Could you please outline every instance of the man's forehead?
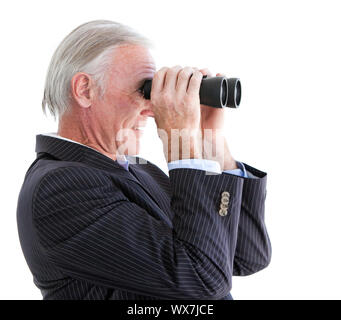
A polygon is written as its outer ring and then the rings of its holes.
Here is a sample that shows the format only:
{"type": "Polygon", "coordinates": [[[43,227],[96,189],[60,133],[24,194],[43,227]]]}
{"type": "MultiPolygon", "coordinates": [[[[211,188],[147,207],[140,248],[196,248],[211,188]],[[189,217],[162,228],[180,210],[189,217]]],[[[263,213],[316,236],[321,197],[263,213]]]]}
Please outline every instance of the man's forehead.
{"type": "Polygon", "coordinates": [[[140,73],[146,71],[155,72],[155,63],[148,49],[142,46],[136,45],[122,45],[124,46],[117,47],[114,52],[113,57],[113,69],[120,73],[124,73],[128,74],[133,73],[140,73]]]}

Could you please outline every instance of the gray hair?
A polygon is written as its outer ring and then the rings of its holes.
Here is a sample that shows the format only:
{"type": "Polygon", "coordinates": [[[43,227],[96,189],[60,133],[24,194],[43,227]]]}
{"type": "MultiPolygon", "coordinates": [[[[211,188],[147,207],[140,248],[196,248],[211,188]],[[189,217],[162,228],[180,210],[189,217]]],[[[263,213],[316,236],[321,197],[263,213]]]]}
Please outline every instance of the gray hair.
{"type": "Polygon", "coordinates": [[[104,20],[96,20],[81,25],[75,29],[67,36],[62,41],[54,53],[49,66],[46,78],[42,107],[45,114],[47,107],[53,116],[61,116],[69,107],[71,96],[70,90],[72,77],[78,72],[83,72],[91,75],[102,93],[104,92],[105,74],[106,68],[109,62],[109,58],[114,48],[124,44],[136,44],[151,48],[151,42],[146,38],[142,36],[129,27],[116,22],[104,20]]]}

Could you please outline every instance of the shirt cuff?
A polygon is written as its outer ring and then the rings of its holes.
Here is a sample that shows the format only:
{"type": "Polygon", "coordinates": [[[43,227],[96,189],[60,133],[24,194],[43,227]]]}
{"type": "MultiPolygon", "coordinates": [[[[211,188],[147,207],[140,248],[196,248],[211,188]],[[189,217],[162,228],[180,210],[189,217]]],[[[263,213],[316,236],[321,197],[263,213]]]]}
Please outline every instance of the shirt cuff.
{"type": "Polygon", "coordinates": [[[236,161],[236,162],[238,169],[228,170],[223,171],[223,173],[227,173],[243,177],[247,178],[248,177],[247,172],[243,163],[241,162],[236,161]]]}
{"type": "Polygon", "coordinates": [[[168,169],[169,171],[174,169],[185,168],[201,170],[215,173],[219,174],[221,173],[221,169],[220,165],[217,161],[204,159],[181,159],[183,160],[178,160],[172,161],[168,163],[168,169]]]}

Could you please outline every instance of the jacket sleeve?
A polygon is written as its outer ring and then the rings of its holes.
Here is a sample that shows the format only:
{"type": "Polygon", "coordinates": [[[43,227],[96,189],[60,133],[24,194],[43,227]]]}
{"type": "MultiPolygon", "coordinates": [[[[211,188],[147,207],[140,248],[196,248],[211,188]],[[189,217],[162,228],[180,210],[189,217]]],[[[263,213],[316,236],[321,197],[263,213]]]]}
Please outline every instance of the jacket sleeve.
{"type": "Polygon", "coordinates": [[[246,276],[257,272],[267,267],[271,259],[271,245],[265,224],[265,206],[266,190],[267,174],[248,165],[244,164],[248,172],[249,178],[244,179],[240,217],[238,227],[238,233],[236,249],[234,258],[233,275],[238,276],[246,276]]]}
{"type": "Polygon", "coordinates": [[[36,188],[33,205],[33,219],[41,245],[48,258],[67,276],[110,288],[129,291],[139,294],[168,299],[219,299],[227,295],[231,288],[232,266],[233,258],[229,249],[235,240],[228,231],[230,218],[218,215],[221,192],[226,191],[230,193],[230,215],[239,214],[241,202],[243,180],[236,176],[222,175],[206,175],[205,171],[189,169],[175,169],[170,171],[170,182],[172,191],[171,208],[174,213],[173,228],[149,214],[146,210],[132,201],[113,183],[112,178],[81,167],[66,167],[57,169],[44,177],[36,188]]]}

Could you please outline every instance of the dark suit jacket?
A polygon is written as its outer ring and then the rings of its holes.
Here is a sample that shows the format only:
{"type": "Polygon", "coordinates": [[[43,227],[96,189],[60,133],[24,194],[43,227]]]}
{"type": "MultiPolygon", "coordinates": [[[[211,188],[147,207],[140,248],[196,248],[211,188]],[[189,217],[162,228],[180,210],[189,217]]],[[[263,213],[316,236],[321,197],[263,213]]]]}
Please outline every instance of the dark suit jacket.
{"type": "MultiPolygon", "coordinates": [[[[81,145],[48,136],[38,135],[36,148],[37,158],[27,172],[19,197],[17,211],[18,229],[22,248],[36,285],[42,291],[43,299],[226,299],[231,289],[231,275],[249,275],[266,267],[270,261],[271,247],[264,221],[264,202],[266,194],[266,174],[246,164],[246,170],[258,178],[244,178],[230,174],[208,175],[204,171],[192,169],[174,169],[169,172],[169,177],[156,166],[149,162],[145,164],[130,164],[128,172],[116,162],[94,150],[81,145]],[[221,195],[225,191],[230,193],[227,216],[219,215],[221,195]]],[[[140,158],[130,157],[131,162],[140,158]]]]}

